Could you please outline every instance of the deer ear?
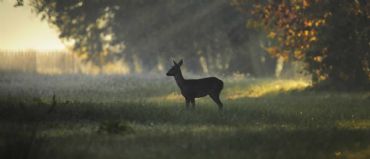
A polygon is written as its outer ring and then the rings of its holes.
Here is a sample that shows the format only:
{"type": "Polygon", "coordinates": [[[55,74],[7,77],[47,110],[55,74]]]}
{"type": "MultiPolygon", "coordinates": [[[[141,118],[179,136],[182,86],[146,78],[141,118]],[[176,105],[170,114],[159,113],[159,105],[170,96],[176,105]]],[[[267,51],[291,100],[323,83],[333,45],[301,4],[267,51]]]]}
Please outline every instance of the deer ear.
{"type": "Polygon", "coordinates": [[[180,67],[183,63],[183,60],[181,59],[178,64],[180,67]]]}
{"type": "Polygon", "coordinates": [[[178,65],[174,60],[173,61],[174,65],[178,65]]]}

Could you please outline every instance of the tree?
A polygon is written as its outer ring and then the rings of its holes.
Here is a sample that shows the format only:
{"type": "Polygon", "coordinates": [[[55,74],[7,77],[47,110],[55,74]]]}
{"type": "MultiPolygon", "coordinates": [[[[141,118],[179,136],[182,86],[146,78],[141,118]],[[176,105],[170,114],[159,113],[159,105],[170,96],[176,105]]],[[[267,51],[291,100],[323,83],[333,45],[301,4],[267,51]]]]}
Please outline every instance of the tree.
{"type": "MultiPolygon", "coordinates": [[[[125,59],[129,61],[141,60],[148,71],[155,66],[158,61],[166,61],[170,57],[177,58],[184,57],[189,65],[189,70],[193,72],[208,70],[213,72],[230,73],[235,71],[248,72],[257,75],[264,75],[265,70],[274,70],[274,65],[266,65],[264,61],[259,60],[261,56],[265,56],[267,63],[274,64],[274,60],[264,55],[265,51],[255,47],[250,47],[255,40],[251,35],[259,36],[260,32],[245,28],[245,15],[241,14],[230,5],[228,0],[154,0],[150,1],[138,0],[69,0],[65,1],[51,0],[30,0],[35,11],[60,31],[60,38],[65,40],[74,42],[74,52],[79,54],[87,60],[99,65],[117,59],[125,59]],[[255,54],[255,52],[262,52],[262,54],[255,54]]],[[[23,4],[23,0],[17,0],[17,4],[23,4]]]]}
{"type": "Polygon", "coordinates": [[[269,37],[277,42],[275,46],[266,49],[271,55],[282,57],[286,59],[295,59],[303,61],[307,64],[306,69],[312,75],[312,79],[316,86],[320,86],[324,85],[339,88],[357,88],[362,87],[369,88],[370,70],[369,66],[370,56],[369,50],[370,45],[369,41],[370,33],[370,4],[365,0],[350,0],[346,1],[324,0],[317,0],[313,1],[303,0],[281,0],[277,1],[267,0],[263,1],[241,0],[232,0],[233,5],[241,11],[250,13],[254,15],[254,19],[248,22],[258,27],[263,27],[269,37]]]}
{"type": "Polygon", "coordinates": [[[337,3],[333,1],[328,1],[319,7],[324,7],[328,16],[325,18],[326,24],[318,29],[318,40],[314,43],[313,47],[308,50],[305,61],[309,62],[309,66],[308,68],[310,72],[316,72],[315,76],[318,78],[323,78],[329,83],[341,88],[349,87],[350,88],[369,88],[370,70],[369,62],[370,62],[370,11],[370,4],[366,1],[341,1],[341,3],[337,3]]]}

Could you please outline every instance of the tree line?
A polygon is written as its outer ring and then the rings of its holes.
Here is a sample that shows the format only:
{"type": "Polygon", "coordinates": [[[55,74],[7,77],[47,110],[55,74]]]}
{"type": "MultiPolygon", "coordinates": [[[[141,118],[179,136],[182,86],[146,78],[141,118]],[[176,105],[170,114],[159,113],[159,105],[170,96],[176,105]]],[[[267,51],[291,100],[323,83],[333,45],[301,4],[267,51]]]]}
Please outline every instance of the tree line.
{"type": "MultiPolygon", "coordinates": [[[[159,0],[146,1],[142,0],[68,0],[64,1],[50,0],[31,0],[30,4],[36,12],[60,31],[60,38],[74,43],[74,52],[99,65],[123,58],[129,61],[138,61],[145,64],[145,70],[149,70],[159,63],[174,58],[184,58],[190,67],[188,69],[194,72],[220,72],[224,74],[235,72],[249,73],[256,76],[274,75],[278,58],[284,61],[302,61],[305,65],[305,71],[312,76],[312,80],[316,86],[352,88],[369,88],[370,70],[369,57],[370,13],[370,4],[365,0],[350,0],[346,1],[324,0],[280,0],[276,1],[270,0],[159,0]]],[[[22,5],[22,0],[17,0],[17,5],[22,5]]]]}

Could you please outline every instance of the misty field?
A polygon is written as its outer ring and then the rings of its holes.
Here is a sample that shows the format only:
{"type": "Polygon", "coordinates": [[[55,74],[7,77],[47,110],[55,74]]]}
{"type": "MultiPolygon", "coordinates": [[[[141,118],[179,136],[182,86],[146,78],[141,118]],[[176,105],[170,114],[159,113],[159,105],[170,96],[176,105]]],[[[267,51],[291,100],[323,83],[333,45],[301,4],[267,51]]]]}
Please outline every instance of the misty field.
{"type": "Polygon", "coordinates": [[[334,159],[365,159],[370,158],[370,92],[323,92],[301,91],[310,84],[302,80],[290,80],[239,78],[222,78],[226,84],[221,96],[225,110],[219,113],[215,103],[208,97],[196,100],[197,105],[195,110],[184,110],[184,100],[180,95],[174,80],[161,74],[137,75],[122,76],[118,75],[39,75],[23,73],[2,73],[0,77],[0,148],[1,158],[61,158],[178,158],[240,158],[263,159],[301,159],[305,158],[334,159]]]}

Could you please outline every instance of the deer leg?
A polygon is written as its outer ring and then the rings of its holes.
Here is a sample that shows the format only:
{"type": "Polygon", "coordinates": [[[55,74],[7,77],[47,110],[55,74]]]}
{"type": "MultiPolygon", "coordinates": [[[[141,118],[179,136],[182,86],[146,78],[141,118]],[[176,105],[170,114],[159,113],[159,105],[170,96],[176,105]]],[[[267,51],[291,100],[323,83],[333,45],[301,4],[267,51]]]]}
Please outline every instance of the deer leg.
{"type": "Polygon", "coordinates": [[[195,99],[194,98],[190,100],[190,101],[192,105],[192,109],[195,109],[195,99]]]}
{"type": "Polygon", "coordinates": [[[190,100],[191,99],[185,98],[186,105],[186,109],[188,109],[189,108],[190,100]]]}
{"type": "Polygon", "coordinates": [[[221,110],[223,109],[223,105],[219,98],[219,94],[210,94],[211,99],[218,105],[220,111],[221,110]]]}

